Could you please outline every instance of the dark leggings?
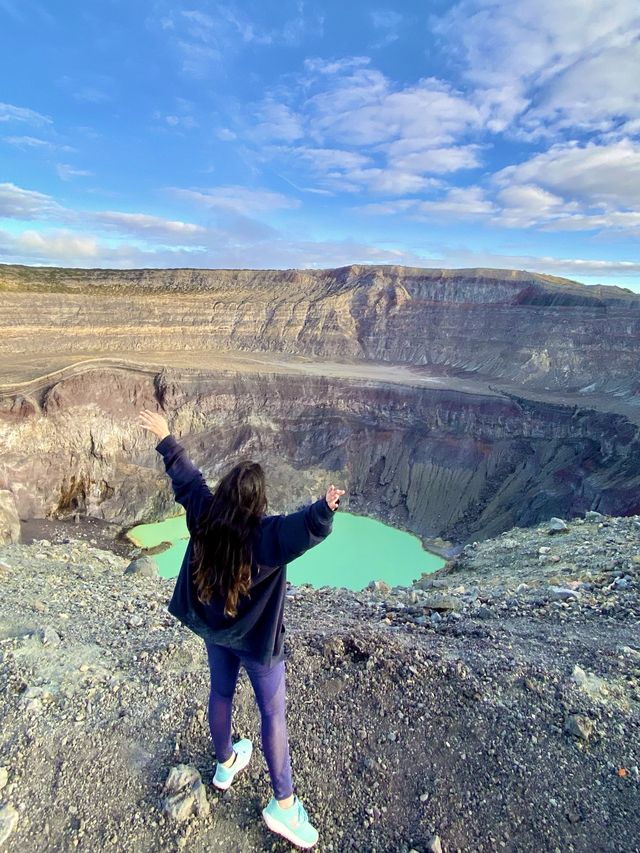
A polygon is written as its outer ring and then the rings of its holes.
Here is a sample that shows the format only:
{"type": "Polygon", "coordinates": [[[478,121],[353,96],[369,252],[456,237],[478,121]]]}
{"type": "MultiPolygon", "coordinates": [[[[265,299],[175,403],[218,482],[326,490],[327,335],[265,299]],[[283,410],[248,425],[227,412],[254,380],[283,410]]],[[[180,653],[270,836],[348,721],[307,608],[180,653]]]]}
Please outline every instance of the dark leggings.
{"type": "Polygon", "coordinates": [[[252,685],[261,715],[261,731],[262,745],[276,799],[280,800],[289,797],[293,792],[287,729],[285,715],[285,673],[284,660],[271,667],[257,662],[242,653],[205,641],[208,656],[211,679],[211,689],[209,701],[209,725],[217,759],[221,763],[232,757],[231,728],[232,701],[236,686],[240,664],[244,666],[252,685]]]}

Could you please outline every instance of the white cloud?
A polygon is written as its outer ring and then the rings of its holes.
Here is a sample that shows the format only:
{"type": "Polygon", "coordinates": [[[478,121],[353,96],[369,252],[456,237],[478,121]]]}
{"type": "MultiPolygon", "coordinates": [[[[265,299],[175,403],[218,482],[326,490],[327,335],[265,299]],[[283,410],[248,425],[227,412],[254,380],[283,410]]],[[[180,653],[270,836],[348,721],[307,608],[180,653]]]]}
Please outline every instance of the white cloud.
{"type": "Polygon", "coordinates": [[[64,210],[51,196],[38,192],[21,188],[12,183],[1,183],[0,188],[0,217],[32,220],[61,214],[64,210]]]}
{"type": "Polygon", "coordinates": [[[324,82],[319,91],[309,97],[305,103],[306,124],[310,137],[320,141],[329,140],[334,142],[369,146],[401,139],[416,139],[421,148],[428,146],[435,147],[452,142],[468,129],[479,126],[480,112],[467,99],[447,84],[434,78],[423,79],[410,86],[397,87],[380,72],[367,66],[359,65],[345,74],[331,74],[327,85],[327,69],[315,82],[324,82]]]}
{"type": "Polygon", "coordinates": [[[263,239],[239,241],[235,235],[220,233],[214,244],[207,247],[144,247],[129,243],[110,244],[91,234],[62,231],[39,232],[29,231],[17,236],[0,229],[0,251],[7,262],[87,267],[124,268],[147,267],[167,267],[259,269],[324,268],[343,266],[350,263],[424,265],[425,258],[409,251],[373,245],[350,239],[329,241],[293,240],[278,231],[263,239]]]}
{"type": "Polygon", "coordinates": [[[291,153],[309,162],[313,169],[322,172],[335,170],[346,171],[360,169],[372,163],[372,158],[361,153],[331,148],[317,148],[301,146],[293,149],[291,153]]]}
{"type": "Polygon", "coordinates": [[[203,80],[213,73],[222,74],[226,73],[225,61],[235,56],[248,46],[255,48],[269,48],[277,44],[296,46],[309,34],[322,34],[324,18],[302,0],[298,0],[292,16],[271,26],[263,25],[249,16],[242,4],[229,2],[209,4],[206,11],[199,9],[176,9],[159,18],[151,17],[147,19],[147,26],[169,36],[171,47],[177,51],[182,63],[182,71],[189,76],[203,80]]]}
{"type": "Polygon", "coordinates": [[[57,147],[55,144],[49,141],[30,136],[7,136],[2,138],[3,141],[18,148],[25,150],[30,149],[52,150],[57,147]]]}
{"type": "Polygon", "coordinates": [[[602,204],[640,209],[640,143],[633,143],[628,139],[606,145],[599,145],[592,143],[582,146],[570,143],[558,144],[520,164],[506,167],[495,174],[495,181],[502,186],[517,184],[537,184],[572,200],[579,200],[588,204],[602,204]]]}
{"type": "Polygon", "coordinates": [[[634,78],[638,65],[640,22],[637,0],[563,0],[516,0],[507,4],[501,0],[463,0],[441,17],[432,19],[433,29],[451,43],[452,48],[462,47],[467,78],[476,86],[476,100],[486,110],[491,129],[501,130],[518,118],[522,128],[544,134],[566,127],[596,130],[612,129],[624,117],[640,116],[640,100],[634,78]]]}
{"type": "Polygon", "coordinates": [[[5,255],[17,256],[30,260],[38,260],[48,262],[56,260],[64,262],[69,258],[74,258],[75,262],[98,257],[99,245],[95,237],[64,230],[54,230],[44,233],[33,230],[27,230],[17,235],[6,232],[0,231],[0,247],[5,255]]]}
{"type": "Polygon", "coordinates": [[[371,14],[371,20],[374,28],[379,31],[381,38],[372,45],[372,49],[378,49],[386,46],[398,40],[399,36],[399,30],[404,20],[403,16],[397,12],[392,10],[384,10],[374,10],[371,14]]]}
{"type": "Polygon", "coordinates": [[[268,97],[259,107],[256,114],[257,122],[252,131],[252,136],[259,141],[263,139],[287,142],[293,142],[301,138],[304,134],[301,117],[283,103],[279,103],[268,97]]]}
{"type": "Polygon", "coordinates": [[[69,180],[75,177],[84,177],[91,176],[95,173],[89,170],[80,169],[67,164],[56,164],[56,170],[59,177],[63,180],[69,180]]]}
{"type": "Polygon", "coordinates": [[[467,188],[457,187],[450,188],[440,197],[432,200],[410,199],[403,199],[360,206],[357,210],[378,215],[391,215],[402,213],[414,219],[473,219],[486,217],[496,211],[496,207],[485,195],[483,190],[479,187],[472,186],[467,188]]]}
{"type": "Polygon", "coordinates": [[[183,115],[181,116],[170,114],[163,116],[164,121],[169,127],[176,128],[181,128],[189,130],[199,127],[197,120],[192,115],[183,115]]]}
{"type": "Polygon", "coordinates": [[[399,170],[421,174],[440,174],[453,172],[463,169],[474,168],[480,165],[478,154],[480,146],[474,145],[463,145],[455,147],[430,148],[421,146],[425,142],[414,139],[402,139],[388,145],[385,149],[389,160],[399,170]]]}
{"type": "Polygon", "coordinates": [[[51,118],[28,108],[20,107],[5,103],[0,103],[0,122],[22,122],[38,126],[49,125],[53,123],[51,118]]]}
{"type": "Polygon", "coordinates": [[[636,278],[640,273],[640,261],[633,261],[614,259],[565,258],[552,256],[514,255],[447,247],[439,256],[433,258],[432,266],[492,268],[525,270],[568,277],[593,277],[597,276],[618,277],[630,276],[636,278]]]}
{"type": "Polygon", "coordinates": [[[634,233],[640,232],[640,143],[623,140],[606,145],[566,143],[557,145],[519,164],[506,167],[493,175],[484,189],[476,185],[446,188],[436,183],[430,188],[438,193],[435,197],[401,199],[395,202],[364,205],[360,210],[381,215],[403,213],[409,217],[432,218],[442,216],[449,218],[485,220],[490,225],[509,228],[537,228],[544,231],[616,231],[634,233]]]}
{"type": "Polygon", "coordinates": [[[106,91],[95,86],[84,85],[75,92],[73,94],[74,99],[85,103],[100,104],[108,102],[112,100],[112,96],[106,91]]]}
{"type": "Polygon", "coordinates": [[[202,226],[177,220],[169,220],[148,214],[111,211],[105,211],[94,214],[92,218],[98,225],[129,235],[135,235],[145,238],[159,239],[176,243],[200,239],[208,234],[208,230],[202,226]]]}
{"type": "Polygon", "coordinates": [[[287,90],[273,92],[253,111],[258,125],[247,135],[261,143],[258,157],[263,160],[282,159],[290,170],[292,160],[311,170],[321,188],[354,193],[364,190],[383,195],[397,195],[422,192],[437,185],[432,176],[480,166],[480,145],[458,143],[462,137],[479,129],[482,113],[462,94],[436,78],[428,78],[411,85],[399,86],[372,66],[369,58],[358,56],[329,61],[313,58],[305,60],[305,73],[296,79],[287,90]]]}
{"type": "Polygon", "coordinates": [[[299,206],[301,201],[273,191],[253,189],[236,185],[214,187],[207,189],[193,189],[171,188],[170,192],[177,197],[197,204],[204,207],[233,214],[250,216],[279,209],[291,209],[299,206]]]}

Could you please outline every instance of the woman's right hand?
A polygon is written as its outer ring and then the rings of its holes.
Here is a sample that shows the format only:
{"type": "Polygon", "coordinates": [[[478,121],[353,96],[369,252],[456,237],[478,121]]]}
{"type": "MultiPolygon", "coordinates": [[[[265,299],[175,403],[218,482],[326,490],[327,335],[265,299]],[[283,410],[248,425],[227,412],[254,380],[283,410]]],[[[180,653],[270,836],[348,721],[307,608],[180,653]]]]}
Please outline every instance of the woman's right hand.
{"type": "Polygon", "coordinates": [[[328,504],[331,509],[335,511],[339,504],[339,500],[340,496],[345,494],[345,490],[339,489],[332,484],[331,484],[327,490],[325,497],[328,504]]]}

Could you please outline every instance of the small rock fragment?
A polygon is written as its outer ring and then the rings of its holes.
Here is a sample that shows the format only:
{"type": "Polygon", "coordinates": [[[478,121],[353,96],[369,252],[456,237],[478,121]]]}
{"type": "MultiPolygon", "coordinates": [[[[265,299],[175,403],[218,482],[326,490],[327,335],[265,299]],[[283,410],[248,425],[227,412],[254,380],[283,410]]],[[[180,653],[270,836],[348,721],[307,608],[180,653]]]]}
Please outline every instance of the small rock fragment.
{"type": "Polygon", "coordinates": [[[18,819],[18,813],[12,804],[7,804],[0,808],[0,844],[4,843],[16,826],[18,819]]]}
{"type": "Polygon", "coordinates": [[[578,593],[573,589],[551,585],[548,589],[550,597],[554,600],[558,600],[563,601],[569,599],[578,599],[578,593]]]}
{"type": "Polygon", "coordinates": [[[440,838],[437,834],[431,837],[427,843],[426,850],[430,853],[442,853],[442,848],[440,838]]]}
{"type": "Polygon", "coordinates": [[[571,714],[566,716],[564,728],[566,732],[581,740],[588,741],[593,731],[594,725],[592,720],[582,715],[575,714],[571,714]]]}
{"type": "Polygon", "coordinates": [[[191,765],[180,764],[171,768],[163,789],[163,809],[168,816],[177,822],[183,822],[193,815],[207,817],[210,812],[210,808],[200,774],[196,768],[191,765]]]}
{"type": "Polygon", "coordinates": [[[43,645],[56,646],[60,645],[61,639],[56,630],[49,626],[46,626],[40,630],[39,635],[43,645]]]}

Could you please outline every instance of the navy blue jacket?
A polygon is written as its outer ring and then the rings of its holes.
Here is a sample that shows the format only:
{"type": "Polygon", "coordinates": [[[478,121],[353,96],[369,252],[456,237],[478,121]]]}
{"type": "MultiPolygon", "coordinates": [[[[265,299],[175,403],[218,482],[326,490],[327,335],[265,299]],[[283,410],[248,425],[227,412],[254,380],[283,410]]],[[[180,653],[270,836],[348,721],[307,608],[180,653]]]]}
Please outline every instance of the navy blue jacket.
{"type": "MultiPolygon", "coordinates": [[[[249,596],[240,596],[237,616],[224,616],[224,600],[219,596],[204,604],[198,600],[191,576],[192,538],[188,544],[168,609],[170,613],[205,640],[235,649],[271,666],[284,658],[284,626],[283,621],[286,584],[286,564],[326,538],[332,530],[333,513],[324,496],[295,513],[261,517],[252,545],[252,575],[249,596]]],[[[189,458],[186,451],[172,434],[157,443],[156,450],[162,455],[167,473],[170,477],[176,500],[185,508],[187,529],[193,535],[198,521],[212,499],[212,493],[201,473],[189,458]]]]}

